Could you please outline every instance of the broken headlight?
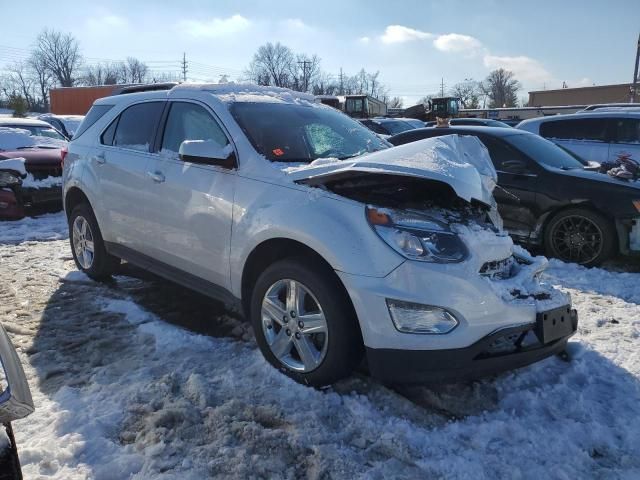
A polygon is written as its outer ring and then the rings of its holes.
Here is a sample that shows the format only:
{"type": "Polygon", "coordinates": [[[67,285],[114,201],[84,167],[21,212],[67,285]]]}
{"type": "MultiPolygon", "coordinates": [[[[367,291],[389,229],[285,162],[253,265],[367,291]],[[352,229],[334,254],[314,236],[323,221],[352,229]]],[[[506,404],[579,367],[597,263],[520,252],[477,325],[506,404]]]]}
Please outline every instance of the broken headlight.
{"type": "Polygon", "coordinates": [[[17,185],[21,183],[20,177],[9,172],[4,171],[0,171],[0,187],[11,187],[17,185]]]}
{"type": "Polygon", "coordinates": [[[378,209],[371,207],[366,207],[366,216],[369,223],[380,237],[391,247],[406,258],[419,261],[439,263],[455,263],[463,261],[468,255],[468,250],[458,235],[448,230],[444,224],[418,215],[404,214],[378,209]]]}

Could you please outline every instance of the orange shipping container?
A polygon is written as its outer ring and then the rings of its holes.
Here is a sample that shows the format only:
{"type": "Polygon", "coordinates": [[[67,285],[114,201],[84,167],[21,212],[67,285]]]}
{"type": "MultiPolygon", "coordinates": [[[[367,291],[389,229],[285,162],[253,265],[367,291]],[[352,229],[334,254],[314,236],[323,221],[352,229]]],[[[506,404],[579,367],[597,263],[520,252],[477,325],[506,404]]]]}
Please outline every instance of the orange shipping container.
{"type": "Polygon", "coordinates": [[[86,115],[86,114],[96,99],[112,95],[116,89],[120,89],[123,85],[101,85],[103,86],[80,87],[67,87],[50,89],[50,101],[51,113],[63,115],[86,115]]]}

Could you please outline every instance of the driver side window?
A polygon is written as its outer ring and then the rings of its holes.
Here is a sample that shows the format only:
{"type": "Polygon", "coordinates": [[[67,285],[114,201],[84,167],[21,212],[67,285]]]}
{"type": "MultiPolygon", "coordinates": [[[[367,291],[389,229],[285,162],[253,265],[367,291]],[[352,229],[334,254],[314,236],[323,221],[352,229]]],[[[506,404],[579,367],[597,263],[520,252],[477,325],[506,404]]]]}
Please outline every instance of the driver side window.
{"type": "Polygon", "coordinates": [[[496,170],[508,173],[512,173],[516,174],[521,173],[528,173],[530,169],[529,168],[527,159],[522,156],[522,154],[510,146],[499,140],[492,138],[483,138],[482,141],[487,148],[492,161],[496,170]]]}
{"type": "Polygon", "coordinates": [[[173,157],[177,157],[181,143],[186,140],[208,140],[213,141],[222,147],[226,146],[229,142],[225,134],[217,122],[207,110],[201,106],[192,103],[182,102],[173,102],[168,115],[164,131],[161,149],[161,153],[168,154],[173,157]]]}

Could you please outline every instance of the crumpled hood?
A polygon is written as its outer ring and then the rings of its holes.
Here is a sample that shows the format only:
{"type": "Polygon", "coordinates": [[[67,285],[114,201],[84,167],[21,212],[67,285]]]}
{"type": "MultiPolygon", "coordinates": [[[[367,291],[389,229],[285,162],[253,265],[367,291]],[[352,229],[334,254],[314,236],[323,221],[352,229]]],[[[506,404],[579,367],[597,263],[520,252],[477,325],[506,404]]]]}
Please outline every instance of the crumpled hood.
{"type": "Polygon", "coordinates": [[[475,136],[446,135],[441,137],[426,139],[361,156],[356,159],[341,161],[337,160],[321,159],[299,168],[288,169],[288,176],[295,182],[317,185],[337,179],[369,173],[401,175],[440,181],[451,186],[458,196],[467,201],[476,200],[489,205],[495,205],[492,194],[497,181],[497,175],[486,148],[475,136]]]}

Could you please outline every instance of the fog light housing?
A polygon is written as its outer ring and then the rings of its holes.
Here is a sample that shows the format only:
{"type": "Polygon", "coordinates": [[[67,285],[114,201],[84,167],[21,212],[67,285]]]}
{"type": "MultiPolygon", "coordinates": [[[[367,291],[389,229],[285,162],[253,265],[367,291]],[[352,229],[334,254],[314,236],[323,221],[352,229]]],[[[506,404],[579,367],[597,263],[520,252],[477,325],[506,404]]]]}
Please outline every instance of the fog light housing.
{"type": "Polygon", "coordinates": [[[443,308],[398,300],[390,299],[385,300],[395,327],[398,331],[405,333],[424,334],[446,334],[452,331],[459,323],[455,316],[443,308]]]}

